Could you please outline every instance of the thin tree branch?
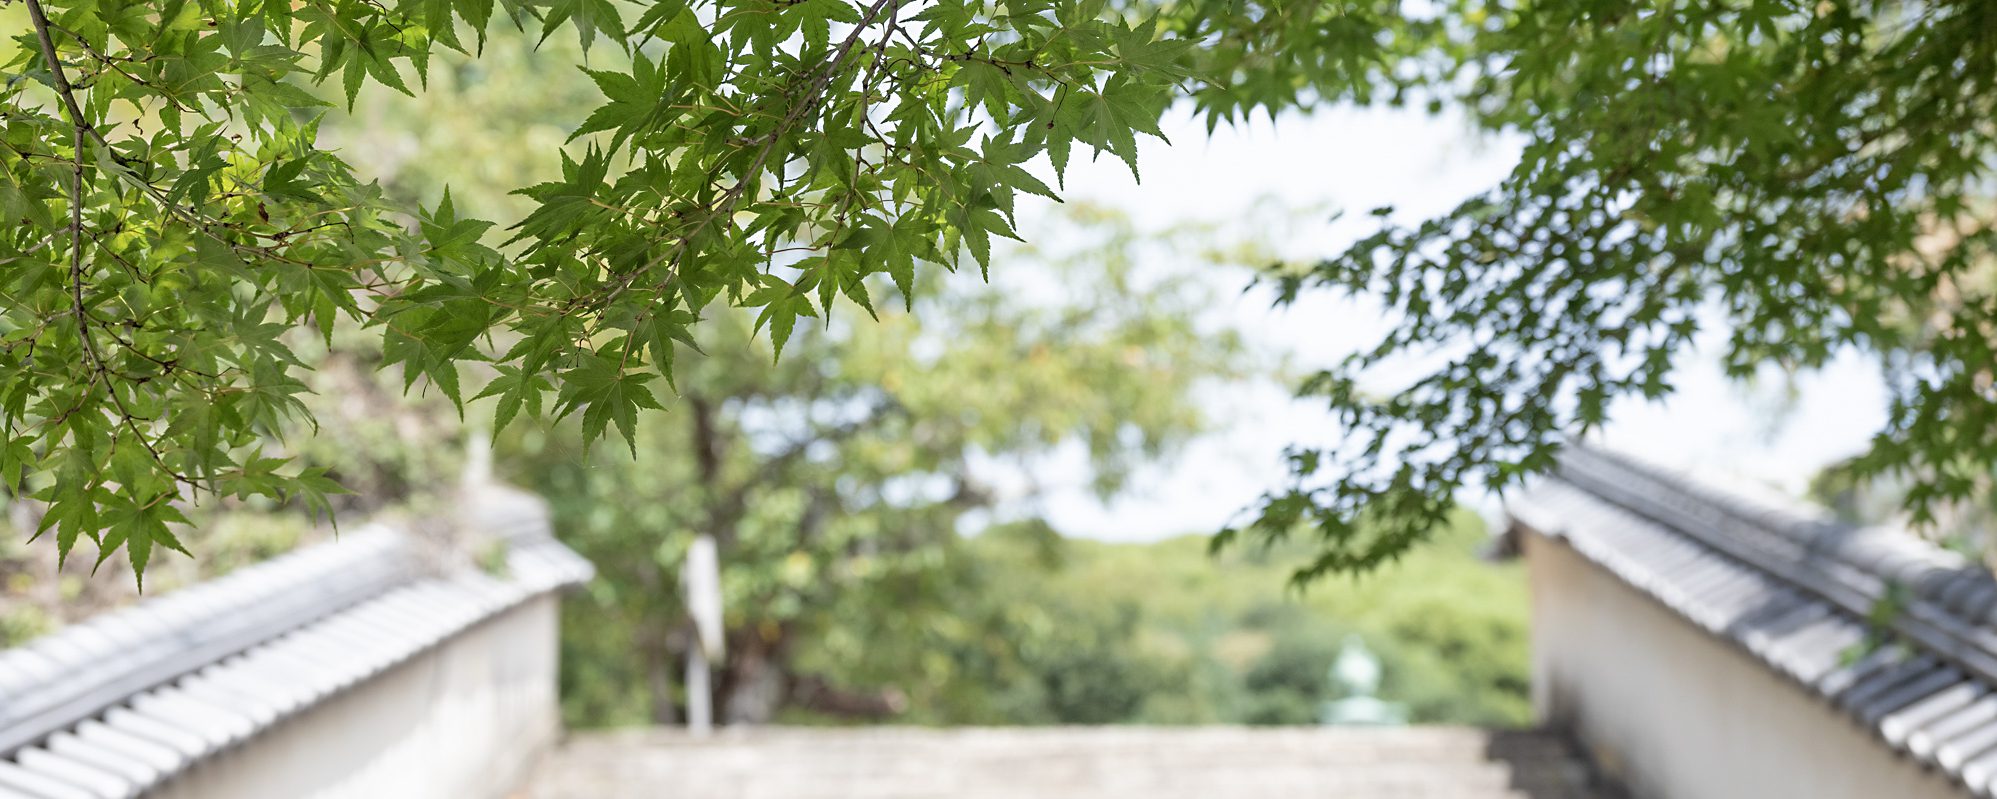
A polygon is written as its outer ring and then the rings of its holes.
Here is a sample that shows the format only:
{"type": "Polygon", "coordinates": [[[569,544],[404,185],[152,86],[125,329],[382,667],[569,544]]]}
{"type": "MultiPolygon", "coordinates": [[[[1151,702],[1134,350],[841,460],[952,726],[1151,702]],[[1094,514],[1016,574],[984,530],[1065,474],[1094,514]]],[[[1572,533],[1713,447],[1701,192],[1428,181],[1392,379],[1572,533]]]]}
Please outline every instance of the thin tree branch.
{"type": "MultiPolygon", "coordinates": [[[[643,273],[668,262],[677,265],[694,241],[716,219],[732,215],[737,204],[784,136],[823,101],[826,87],[838,73],[839,68],[862,38],[862,34],[878,20],[885,10],[891,23],[904,0],[876,0],[837,51],[826,60],[790,111],[762,140],[761,147],[748,167],[719,199],[712,211],[697,222],[691,232],[681,236],[671,249],[621,277],[597,307],[607,308],[643,273]]],[[[669,275],[654,287],[662,290],[673,278],[669,275]]],[[[632,336],[634,342],[641,337],[632,336]]]]}
{"type": "Polygon", "coordinates": [[[125,426],[146,450],[157,465],[176,480],[195,485],[192,481],[168,467],[159,451],[138,427],[134,417],[118,393],[111,373],[96,347],[84,295],[84,253],[86,237],[83,226],[84,182],[86,135],[102,144],[108,145],[83,114],[62,64],[50,31],[51,27],[39,0],[26,0],[30,18],[53,83],[70,119],[72,127],[72,172],[70,184],[70,235],[72,244],[69,256],[69,268],[72,308],[82,349],[92,369],[89,380],[93,385],[102,379],[104,389],[119,413],[125,426]]]}
{"type": "Polygon", "coordinates": [[[74,126],[82,133],[89,133],[101,142],[102,138],[86,120],[74,96],[74,88],[69,82],[50,32],[52,27],[39,0],[26,0],[26,5],[54,86],[74,126]]]}

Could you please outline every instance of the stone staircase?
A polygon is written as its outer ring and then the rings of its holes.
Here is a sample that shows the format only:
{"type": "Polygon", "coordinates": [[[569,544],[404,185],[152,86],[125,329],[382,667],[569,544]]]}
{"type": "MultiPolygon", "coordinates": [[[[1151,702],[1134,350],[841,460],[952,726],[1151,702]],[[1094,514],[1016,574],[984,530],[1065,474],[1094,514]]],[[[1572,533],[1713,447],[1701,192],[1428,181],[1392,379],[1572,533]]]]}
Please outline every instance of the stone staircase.
{"type": "Polygon", "coordinates": [[[1003,796],[1042,799],[1215,799],[1229,797],[1320,797],[1344,799],[1598,799],[1613,795],[1591,787],[1586,772],[1563,739],[1550,733],[1449,727],[1371,728],[1102,727],[942,729],[886,728],[728,730],[700,740],[673,730],[636,730],[576,735],[542,763],[519,799],[996,799],[1003,796]]]}

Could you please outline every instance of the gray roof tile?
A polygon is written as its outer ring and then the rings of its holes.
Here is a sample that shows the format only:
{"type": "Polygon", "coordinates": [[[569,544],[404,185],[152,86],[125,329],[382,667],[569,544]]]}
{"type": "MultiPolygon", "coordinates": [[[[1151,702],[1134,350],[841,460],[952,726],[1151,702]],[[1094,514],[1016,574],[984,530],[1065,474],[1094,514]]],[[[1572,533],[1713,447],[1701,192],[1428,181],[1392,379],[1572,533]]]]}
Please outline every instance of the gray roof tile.
{"type": "Polygon", "coordinates": [[[47,751],[81,765],[114,775],[133,785],[135,790],[140,786],[152,784],[164,776],[161,770],[152,765],[128,756],[125,752],[85,740],[70,731],[52,735],[43,746],[47,751]]]}
{"type": "Polygon", "coordinates": [[[117,773],[58,754],[41,747],[31,747],[16,753],[15,762],[24,768],[52,779],[71,783],[101,799],[125,799],[136,796],[140,789],[139,785],[117,773]]]}
{"type": "Polygon", "coordinates": [[[132,708],[158,718],[171,719],[209,740],[219,740],[218,748],[235,744],[248,737],[256,728],[253,718],[245,713],[186,692],[177,687],[168,687],[134,698],[132,708]]]}
{"type": "MultiPolygon", "coordinates": [[[[1868,726],[1880,725],[1885,717],[1929,697],[1956,687],[1974,688],[1962,672],[1952,667],[1941,665],[1909,678],[1895,685],[1880,689],[1865,695],[1848,695],[1841,703],[1868,726]]],[[[1891,736],[1886,736],[1891,744],[1891,736]]]]}
{"type": "Polygon", "coordinates": [[[174,773],[189,762],[187,755],[159,742],[114,728],[103,722],[92,720],[79,725],[75,734],[77,738],[145,765],[161,775],[174,773]]]}
{"type": "Polygon", "coordinates": [[[1960,769],[1960,779],[1973,791],[1979,794],[1986,794],[1990,791],[1992,778],[1997,778],[1997,749],[1993,749],[1968,760],[1960,769]]]}
{"type": "Polygon", "coordinates": [[[1941,742],[1936,750],[1936,763],[1946,771],[1958,774],[1967,763],[1997,748],[1997,725],[1987,724],[1964,731],[1951,739],[1941,742]]]}
{"type": "Polygon", "coordinates": [[[0,785],[15,791],[17,796],[26,796],[32,799],[96,799],[96,795],[78,785],[24,768],[12,763],[0,761],[0,785]]]}
{"type": "Polygon", "coordinates": [[[1988,691],[1975,682],[1963,680],[1958,673],[1953,681],[1926,695],[1880,715],[1876,720],[1883,737],[1892,745],[1905,748],[1916,731],[1921,730],[1967,707],[1988,695],[1988,691]]]}
{"type": "Polygon", "coordinates": [[[1934,763],[1943,757],[1941,751],[1952,748],[1962,754],[1952,758],[1961,766],[1961,755],[1973,755],[1973,749],[1969,749],[1969,739],[1975,735],[1984,735],[1997,744],[1997,693],[1984,692],[1981,698],[1919,730],[1907,737],[1907,750],[1920,759],[1934,763]]]}
{"type": "Polygon", "coordinates": [[[438,645],[480,621],[538,595],[583,582],[594,574],[590,564],[548,536],[547,512],[539,500],[509,490],[481,489],[476,520],[509,545],[506,567],[499,577],[475,571],[425,575],[406,535],[376,526],[73,626],[14,650],[0,651],[0,799],[16,794],[46,799],[132,796],[288,717],[438,645]]]}
{"type": "Polygon", "coordinates": [[[1564,455],[1556,474],[1507,502],[1515,530],[1554,538],[1706,631],[1735,644],[1853,717],[1890,747],[1932,763],[1983,797],[1997,795],[1997,582],[1984,567],[1900,531],[1844,525],[1800,504],[1744,496],[1593,449],[1576,448],[1564,455]],[[1889,589],[1904,599],[1899,612],[1874,619],[1889,589]]]}
{"type": "Polygon", "coordinates": [[[218,749],[220,744],[212,744],[207,740],[178,727],[138,713],[126,708],[114,708],[106,713],[104,718],[106,726],[166,746],[190,760],[204,756],[218,749]]]}

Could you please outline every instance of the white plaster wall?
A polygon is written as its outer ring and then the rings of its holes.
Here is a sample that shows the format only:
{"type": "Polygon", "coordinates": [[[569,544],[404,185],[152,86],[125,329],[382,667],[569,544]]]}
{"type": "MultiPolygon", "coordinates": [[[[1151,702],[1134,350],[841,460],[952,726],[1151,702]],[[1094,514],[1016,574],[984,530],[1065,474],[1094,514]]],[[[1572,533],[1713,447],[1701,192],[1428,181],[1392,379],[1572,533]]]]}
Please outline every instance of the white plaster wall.
{"type": "Polygon", "coordinates": [[[1706,633],[1587,560],[1562,543],[1535,535],[1524,535],[1532,597],[1533,674],[1535,702],[1543,720],[1573,730],[1595,762],[1629,789],[1634,799],[1768,799],[1776,796],[1821,799],[1961,799],[1968,794],[1942,775],[1894,752],[1847,716],[1733,646],[1706,633]]]}
{"type": "Polygon", "coordinates": [[[548,594],[505,612],[423,654],[286,721],[230,751],[196,766],[151,795],[174,799],[495,799],[513,790],[560,730],[557,703],[557,597],[548,594]]]}

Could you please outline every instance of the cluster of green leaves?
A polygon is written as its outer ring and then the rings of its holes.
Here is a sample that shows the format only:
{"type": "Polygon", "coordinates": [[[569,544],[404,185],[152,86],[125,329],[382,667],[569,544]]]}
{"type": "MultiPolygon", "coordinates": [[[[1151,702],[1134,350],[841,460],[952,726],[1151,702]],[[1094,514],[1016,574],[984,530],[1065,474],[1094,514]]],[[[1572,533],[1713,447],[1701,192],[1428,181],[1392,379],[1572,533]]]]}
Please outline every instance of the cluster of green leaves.
{"type": "Polygon", "coordinates": [[[1403,104],[1434,78],[1424,66],[1448,61],[1437,57],[1461,46],[1446,34],[1480,14],[1474,7],[1453,14],[1410,14],[1406,3],[1389,0],[1126,0],[1127,14],[1160,13],[1161,23],[1176,36],[1196,43],[1197,53],[1189,62],[1190,80],[1183,84],[1184,96],[1211,131],[1221,124],[1243,121],[1258,110],[1273,118],[1283,112],[1351,101],[1403,104]]]}
{"type": "Polygon", "coordinates": [[[578,415],[587,439],[615,426],[632,445],[637,413],[660,406],[654,384],[714,301],[754,308],[780,350],[801,317],[823,317],[838,296],[874,312],[867,276],[884,273],[909,297],[917,263],[987,265],[992,237],[1013,237],[1016,196],[1054,192],[1021,164],[1044,153],[1059,173],[1077,143],[1135,163],[1134,131],[1154,133],[1188,50],[1155,24],[1110,13],[1103,0],[876,0],[724,0],[627,4],[615,0],[376,2],[263,0],[145,3],[128,0],[20,0],[27,17],[0,67],[0,139],[7,149],[0,189],[0,264],[0,483],[48,503],[44,524],[64,554],[88,536],[104,558],[124,547],[141,575],[156,546],[183,549],[171,531],[186,498],[264,496],[323,508],[337,486],[318,469],[272,454],[267,442],[310,415],[299,401],[304,366],[282,333],[309,325],[328,338],[340,318],[381,328],[385,364],[461,403],[469,395],[494,396],[500,426],[523,414],[578,415]],[[350,106],[369,83],[406,93],[428,84],[433,53],[480,48],[494,25],[534,26],[544,39],[565,28],[621,66],[589,72],[606,101],[571,129],[581,151],[564,155],[561,178],[520,189],[534,205],[503,248],[486,241],[495,224],[460,214],[449,196],[427,210],[395,203],[317,141],[323,101],[310,87],[335,83],[350,106]],[[498,378],[466,391],[460,364],[497,360],[498,378]]]}
{"type": "Polygon", "coordinates": [[[1893,417],[1857,473],[1906,472],[1915,512],[1988,489],[1997,446],[1991,414],[1990,180],[1996,10],[1978,1],[1683,0],[1662,5],[1596,0],[1408,5],[1382,0],[669,0],[179,1],[15,0],[19,32],[0,62],[0,140],[7,149],[0,189],[0,484],[49,503],[45,526],[65,554],[84,536],[144,567],[191,496],[260,496],[324,507],[336,484],[268,445],[286,426],[308,423],[301,359],[282,333],[352,318],[382,331],[384,364],[450,398],[491,397],[500,427],[520,416],[577,416],[585,439],[615,429],[635,448],[637,420],[674,381],[673,359],[716,305],[747,307],[779,353],[806,317],[820,324],[839,300],[876,314],[884,284],[907,301],[921,265],[990,264],[992,239],[1014,237],[1021,196],[1055,194],[1031,166],[1044,157],[1058,186],[1076,146],[1129,161],[1173,97],[1187,97],[1210,124],[1346,99],[1453,103],[1530,141],[1517,171],[1497,189],[1425,224],[1389,227],[1312,270],[1277,276],[1286,298],[1316,287],[1381,295],[1404,323],[1380,345],[1307,383],[1354,431],[1346,446],[1293,452],[1295,483],[1264,501],[1252,534],[1278,538],[1313,529],[1324,554],[1305,574],[1378,566],[1422,538],[1463,485],[1502,488],[1549,466],[1565,437],[1599,422],[1616,398],[1668,393],[1670,365],[1710,309],[1730,330],[1729,364],[1809,366],[1853,345],[1881,353],[1895,369],[1893,417]],[[322,83],[352,105],[369,84],[413,94],[429,84],[434,56],[480,50],[501,24],[574,37],[603,102],[567,123],[559,176],[520,189],[525,213],[497,224],[473,218],[448,197],[424,209],[390,198],[318,142],[322,83]],[[1445,365],[1383,393],[1362,380],[1370,370],[1413,354],[1445,365]],[[465,384],[466,362],[492,367],[465,384]]]}
{"type": "MultiPolygon", "coordinates": [[[[862,11],[826,0],[801,3],[726,7],[706,26],[691,9],[655,5],[638,24],[669,46],[661,59],[634,48],[629,72],[591,72],[608,99],[575,133],[608,133],[608,143],[564,164],[562,179],[522,190],[540,205],[519,224],[520,271],[442,301],[516,307],[520,337],[487,393],[498,397],[502,425],[519,408],[538,409],[550,370],[561,373],[560,411],[584,410],[586,437],[614,421],[628,441],[635,410],[651,402],[646,365],[670,375],[675,342],[690,342],[688,328],[717,296],[759,310],[758,327],[769,329],[779,355],[799,318],[820,316],[839,295],[875,312],[866,277],[886,273],[910,297],[918,260],[956,268],[964,251],[987,267],[992,236],[1010,237],[1017,193],[1054,194],[1020,164],[1045,151],[1061,171],[1075,141],[1136,161],[1132,127],[1155,131],[1182,45],[1157,38],[1155,27],[1104,18],[1100,3],[1013,2],[990,14],[978,3],[938,3],[904,16],[899,0],[883,0],[862,11]],[[828,32],[835,22],[851,29],[836,43],[828,32]]],[[[454,351],[408,362],[416,372],[451,367],[454,351]]]]}
{"type": "Polygon", "coordinates": [[[1990,203],[1997,130],[1997,7],[1971,0],[1916,3],[1702,0],[1656,4],[1559,0],[1446,8],[1442,44],[1421,64],[1431,95],[1465,105],[1487,126],[1527,137],[1522,162],[1500,186],[1445,215],[1411,226],[1391,224],[1314,268],[1274,276],[1285,302],[1319,287],[1381,298],[1399,322],[1381,342],[1309,380],[1302,391],[1335,409],[1351,435],[1340,446],[1293,451],[1294,485],[1267,497],[1249,531],[1272,539],[1311,529],[1323,552],[1303,576],[1373,567],[1397,557],[1444,517],[1452,493],[1471,484],[1501,490],[1552,466],[1563,441],[1601,423],[1618,398],[1657,398],[1671,391],[1670,370],[1705,322],[1726,330],[1725,364],[1741,377],[1766,364],[1813,368],[1847,347],[1879,352],[1893,372],[1891,420],[1853,469],[1862,474],[1903,473],[1917,519],[1937,500],[1964,498],[1987,488],[1997,453],[1997,406],[1990,393],[1997,300],[1989,275],[1996,238],[1990,203]],[[1423,372],[1397,384],[1368,383],[1379,367],[1413,363],[1423,372]]]}
{"type": "Polygon", "coordinates": [[[279,496],[320,506],[335,487],[314,469],[280,471],[285,462],[262,451],[262,440],[300,412],[297,360],[279,335],[308,318],[325,331],[339,313],[360,314],[362,293],[392,282],[388,265],[412,238],[379,211],[379,194],[313,145],[316,126],[292,113],[320,102],[284,81],[302,59],[297,47],[330,36],[324,24],[271,29],[256,7],[219,17],[191,4],[90,3],[50,10],[28,2],[29,20],[4,68],[9,78],[0,99],[0,138],[6,148],[0,207],[9,224],[0,239],[0,261],[7,265],[0,310],[0,483],[48,503],[42,525],[65,555],[84,535],[96,539],[101,558],[124,547],[139,574],[158,545],[184,551],[169,526],[184,519],[175,503],[187,493],[279,496]]]}

